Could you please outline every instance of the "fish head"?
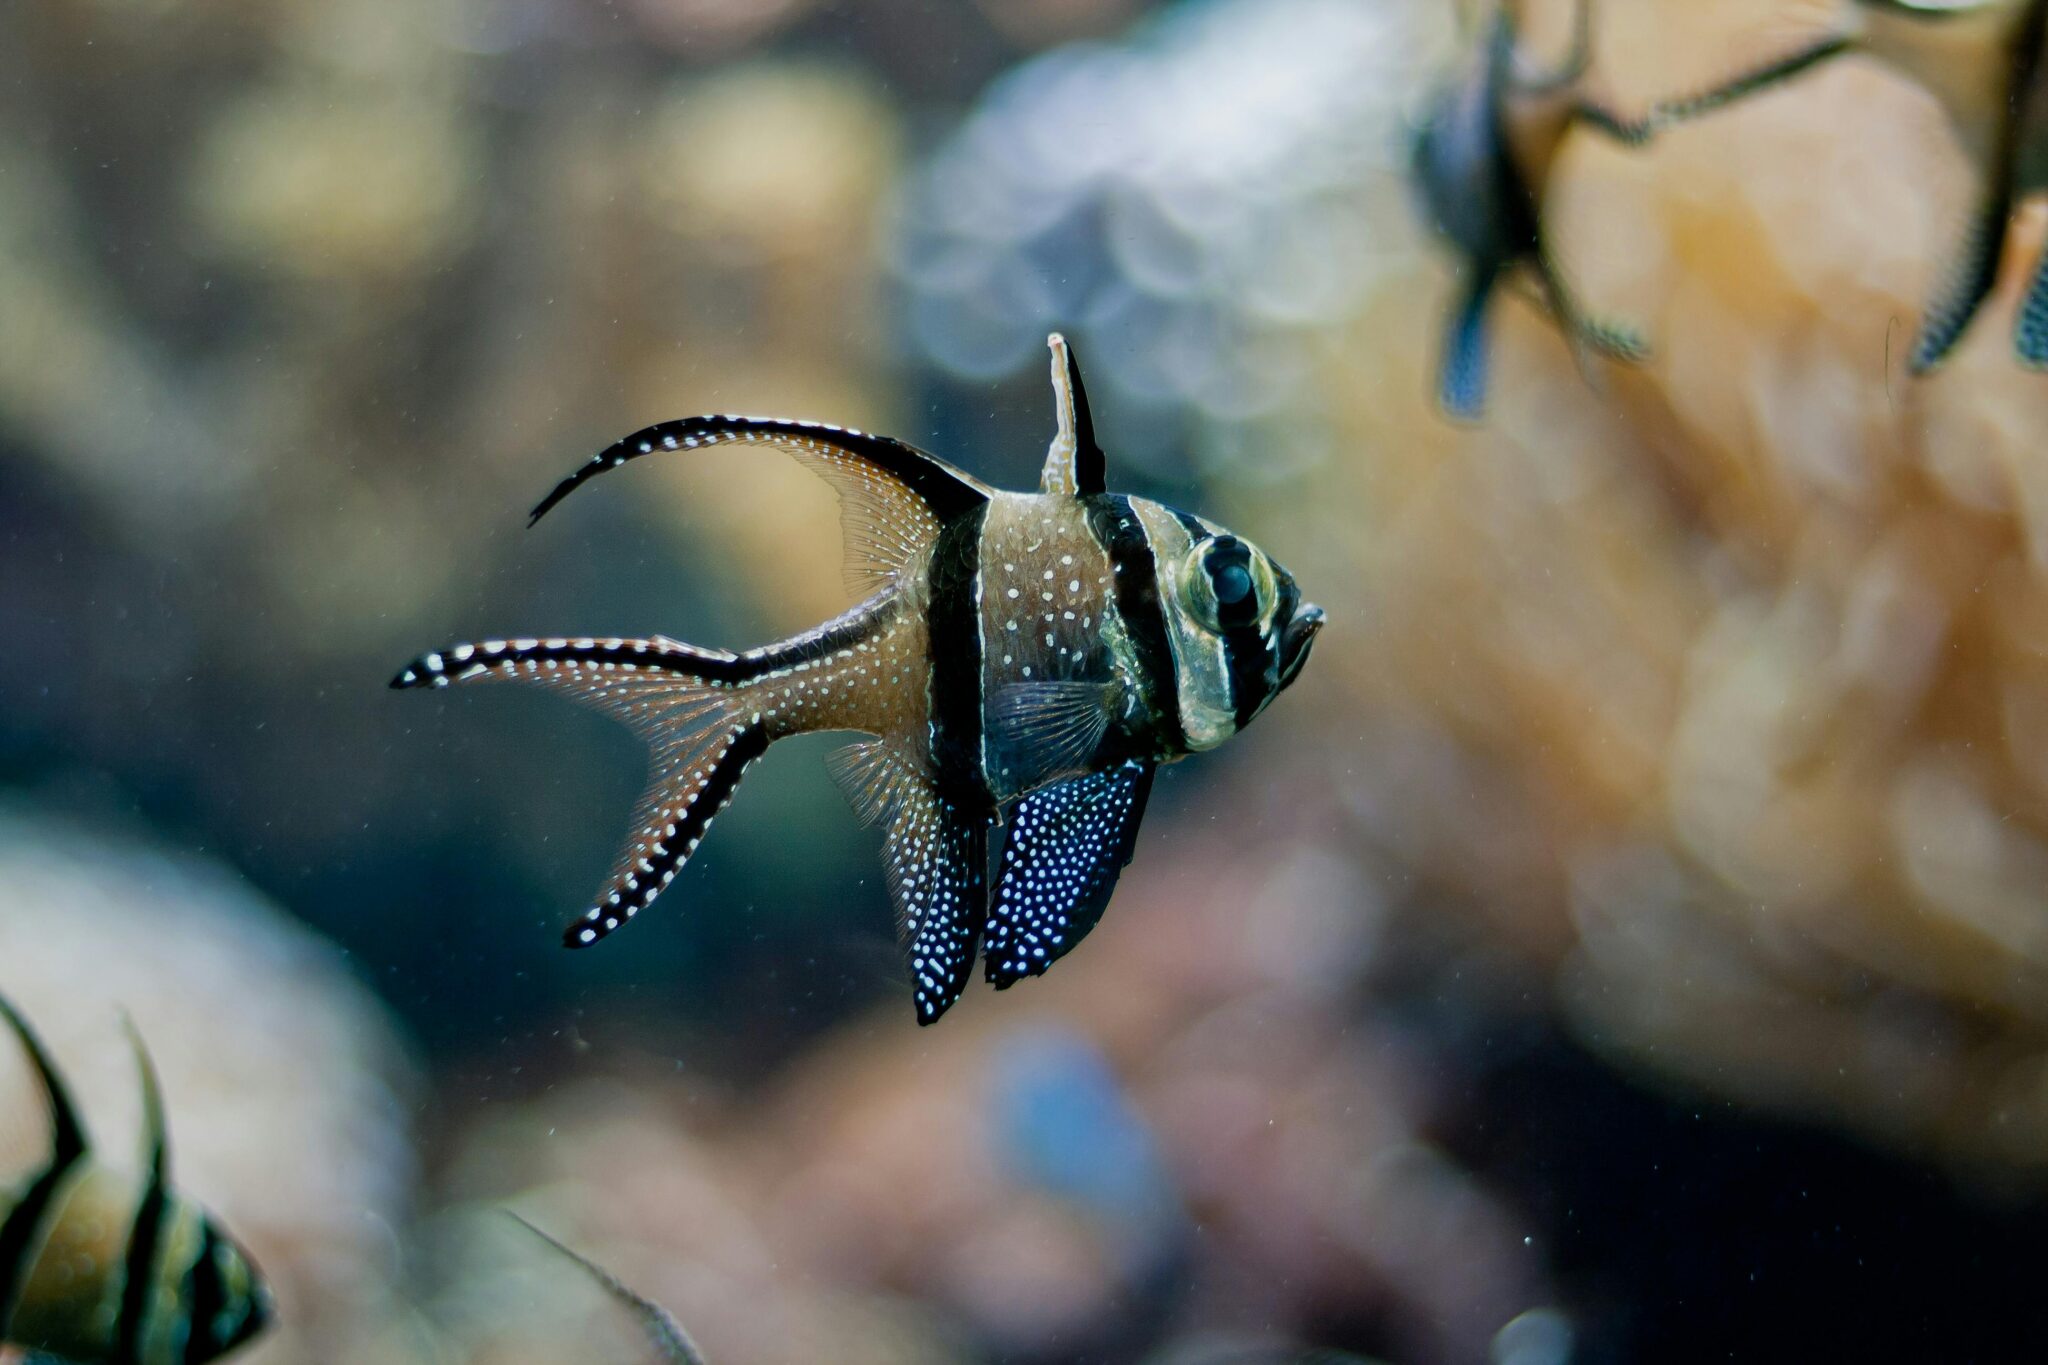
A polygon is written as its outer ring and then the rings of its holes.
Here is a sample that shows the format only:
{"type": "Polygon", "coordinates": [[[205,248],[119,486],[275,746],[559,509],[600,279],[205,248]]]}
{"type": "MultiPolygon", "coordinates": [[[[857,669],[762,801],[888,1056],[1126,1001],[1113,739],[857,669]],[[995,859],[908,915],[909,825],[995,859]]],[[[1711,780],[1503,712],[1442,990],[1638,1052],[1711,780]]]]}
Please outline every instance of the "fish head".
{"type": "Polygon", "coordinates": [[[203,1226],[203,1251],[192,1272],[192,1348],[187,1360],[211,1360],[230,1354],[262,1333],[274,1319],[274,1304],[265,1280],[246,1251],[208,1217],[203,1226]]]}
{"type": "Polygon", "coordinates": [[[1212,749],[1246,726],[1297,678],[1324,620],[1322,608],[1303,602],[1294,577],[1258,546],[1206,520],[1134,497],[1130,503],[1145,528],[1153,550],[1163,615],[1175,673],[1173,692],[1188,750],[1212,749]]]}

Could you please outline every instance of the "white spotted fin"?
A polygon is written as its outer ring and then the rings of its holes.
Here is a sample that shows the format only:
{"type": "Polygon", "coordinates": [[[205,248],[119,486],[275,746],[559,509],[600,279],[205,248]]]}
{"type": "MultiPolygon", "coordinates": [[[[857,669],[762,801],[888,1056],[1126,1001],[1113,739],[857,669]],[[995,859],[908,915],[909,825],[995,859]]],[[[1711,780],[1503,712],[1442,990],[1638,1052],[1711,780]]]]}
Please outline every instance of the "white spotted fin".
{"type": "Polygon", "coordinates": [[[1155,764],[1132,760],[1110,770],[1068,780],[1029,794],[1012,812],[994,903],[989,915],[984,973],[1000,990],[1045,971],[1093,928],[1108,903],[1123,868],[1130,861],[1154,777],[1155,764]]]}
{"type": "Polygon", "coordinates": [[[987,893],[988,821],[942,798],[924,765],[885,740],[856,743],[832,755],[830,769],[864,823],[886,822],[884,864],[896,915],[897,936],[910,968],[916,1014],[920,1025],[935,1022],[956,1002],[968,982],[981,937],[987,893]]]}

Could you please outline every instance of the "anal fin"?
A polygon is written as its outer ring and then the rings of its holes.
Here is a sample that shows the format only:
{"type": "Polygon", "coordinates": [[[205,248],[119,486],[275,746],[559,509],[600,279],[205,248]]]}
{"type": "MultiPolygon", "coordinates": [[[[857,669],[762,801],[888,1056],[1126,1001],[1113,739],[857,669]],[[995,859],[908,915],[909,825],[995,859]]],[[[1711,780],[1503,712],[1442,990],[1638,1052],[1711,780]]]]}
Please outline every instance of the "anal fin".
{"type": "Polygon", "coordinates": [[[858,743],[834,756],[832,770],[865,822],[886,817],[884,862],[896,916],[897,934],[911,974],[918,1023],[931,1025],[955,1003],[967,984],[980,940],[987,899],[988,821],[942,797],[924,766],[885,740],[858,743]]]}

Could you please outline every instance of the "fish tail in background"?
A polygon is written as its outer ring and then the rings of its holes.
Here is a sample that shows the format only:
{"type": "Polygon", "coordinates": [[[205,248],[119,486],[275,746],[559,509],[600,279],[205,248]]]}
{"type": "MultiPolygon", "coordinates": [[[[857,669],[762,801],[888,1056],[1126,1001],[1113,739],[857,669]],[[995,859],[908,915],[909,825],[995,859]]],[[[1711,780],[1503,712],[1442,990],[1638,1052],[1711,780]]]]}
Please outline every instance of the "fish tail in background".
{"type": "Polygon", "coordinates": [[[1554,259],[1546,248],[1537,254],[1537,271],[1552,312],[1572,347],[1576,364],[1590,387],[1599,387],[1588,358],[1588,351],[1613,360],[1639,365],[1650,357],[1649,347],[1635,328],[1611,320],[1589,316],[1581,310],[1554,259]]]}
{"type": "Polygon", "coordinates": [[[2011,195],[2002,183],[1985,198],[1972,218],[1929,303],[1909,363],[1910,374],[1926,374],[1942,362],[1963,335],[1994,283],[2011,207],[2011,195]]]}
{"type": "Polygon", "coordinates": [[[1489,380],[1488,315],[1499,273],[1497,268],[1485,267],[1474,272],[1456,312],[1450,318],[1440,357],[1437,387],[1438,401],[1445,414],[1458,420],[1475,421],[1482,415],[1489,380]]]}
{"type": "Polygon", "coordinates": [[[747,766],[762,754],[772,738],[747,683],[782,662],[780,650],[741,655],[700,649],[656,636],[650,639],[594,638],[491,640],[430,652],[404,668],[392,682],[394,688],[438,687],[475,681],[528,681],[558,691],[615,717],[650,746],[650,780],[636,807],[628,840],[605,884],[586,911],[564,931],[567,946],[587,947],[612,933],[650,904],[687,863],[716,815],[728,804],[747,766]]]}
{"type": "Polygon", "coordinates": [[[2017,313],[2014,337],[2015,352],[2023,364],[2032,369],[2048,369],[2048,248],[2043,248],[2017,313]]]}

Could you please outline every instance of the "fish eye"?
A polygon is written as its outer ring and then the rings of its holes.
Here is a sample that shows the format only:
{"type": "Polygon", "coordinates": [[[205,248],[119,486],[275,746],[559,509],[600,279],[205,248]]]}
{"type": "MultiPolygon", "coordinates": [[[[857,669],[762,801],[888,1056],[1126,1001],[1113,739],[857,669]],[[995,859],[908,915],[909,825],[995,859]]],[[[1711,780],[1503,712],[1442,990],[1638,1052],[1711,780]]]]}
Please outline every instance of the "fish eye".
{"type": "Polygon", "coordinates": [[[1261,612],[1261,593],[1250,547],[1233,537],[1221,535],[1197,547],[1191,558],[1190,598],[1198,617],[1213,631],[1237,629],[1256,624],[1261,612]]]}

